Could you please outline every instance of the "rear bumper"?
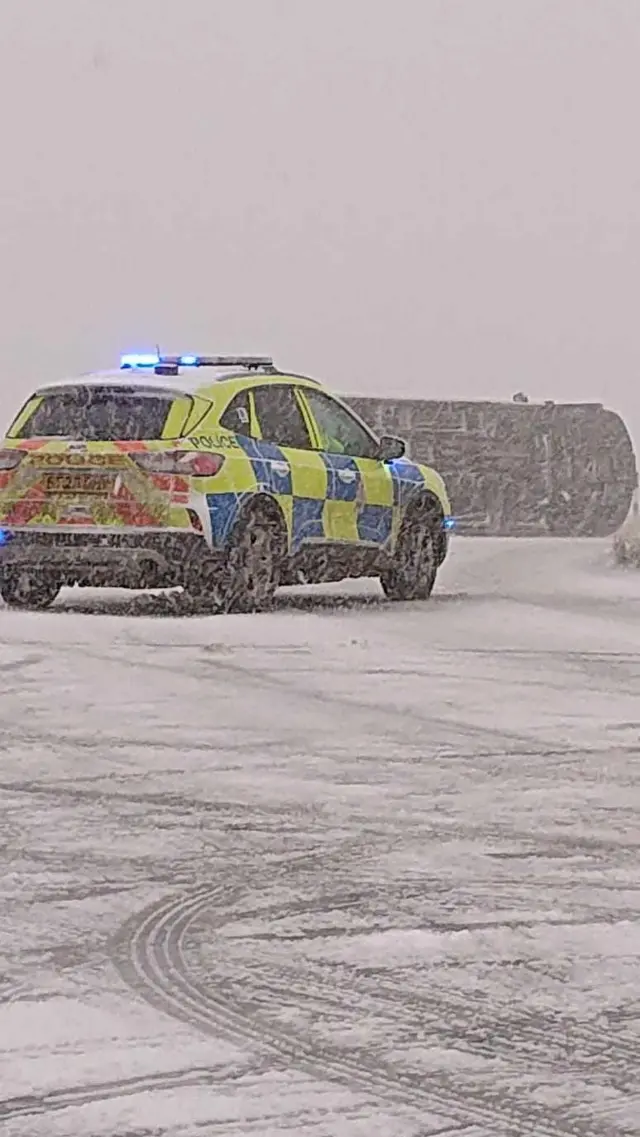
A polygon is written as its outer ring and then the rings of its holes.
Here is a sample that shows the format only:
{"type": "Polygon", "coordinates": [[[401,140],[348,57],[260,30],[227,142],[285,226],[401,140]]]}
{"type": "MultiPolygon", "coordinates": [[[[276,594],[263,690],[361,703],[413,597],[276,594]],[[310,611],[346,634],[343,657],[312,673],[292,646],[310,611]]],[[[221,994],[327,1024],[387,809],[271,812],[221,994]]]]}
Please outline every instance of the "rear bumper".
{"type": "Polygon", "coordinates": [[[130,576],[133,584],[142,571],[148,574],[153,567],[159,581],[180,584],[187,565],[211,552],[203,535],[190,531],[142,529],[88,529],[57,527],[29,527],[0,530],[0,569],[11,566],[32,566],[51,570],[66,583],[75,583],[98,575],[108,581],[111,575],[118,584],[125,583],[130,576]]]}

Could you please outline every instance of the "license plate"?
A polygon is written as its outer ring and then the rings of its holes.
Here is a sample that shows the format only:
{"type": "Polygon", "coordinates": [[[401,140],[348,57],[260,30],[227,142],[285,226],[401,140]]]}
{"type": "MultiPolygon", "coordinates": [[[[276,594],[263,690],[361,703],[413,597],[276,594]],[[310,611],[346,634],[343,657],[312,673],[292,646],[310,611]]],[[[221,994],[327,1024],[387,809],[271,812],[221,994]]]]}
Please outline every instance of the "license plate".
{"type": "Polygon", "coordinates": [[[72,494],[109,495],[112,489],[114,480],[113,476],[109,475],[78,472],[48,473],[43,476],[42,483],[46,492],[57,494],[72,494]]]}

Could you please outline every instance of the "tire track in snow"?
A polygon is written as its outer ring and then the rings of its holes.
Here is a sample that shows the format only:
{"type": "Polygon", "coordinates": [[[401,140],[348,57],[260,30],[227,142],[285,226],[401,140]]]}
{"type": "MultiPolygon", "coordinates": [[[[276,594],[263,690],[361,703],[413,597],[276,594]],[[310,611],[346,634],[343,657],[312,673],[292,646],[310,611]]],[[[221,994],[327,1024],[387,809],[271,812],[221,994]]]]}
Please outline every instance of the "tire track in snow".
{"type": "Polygon", "coordinates": [[[117,1098],[155,1091],[197,1087],[226,1085],[251,1073],[253,1068],[249,1065],[239,1066],[226,1065],[216,1069],[194,1068],[113,1080],[105,1082],[54,1090],[39,1095],[24,1095],[0,1100],[0,1122],[23,1117],[31,1117],[117,1098]]]}
{"type": "MultiPolygon", "coordinates": [[[[216,682],[237,690],[240,683],[245,691],[255,687],[264,692],[264,688],[273,689],[280,697],[284,694],[311,704],[325,713],[327,702],[338,707],[354,721],[363,722],[370,729],[383,730],[390,740],[405,742],[411,733],[434,739],[435,732],[439,730],[448,738],[453,734],[461,735],[473,742],[511,752],[515,748],[530,750],[534,741],[531,735],[485,727],[462,721],[459,710],[451,718],[419,713],[408,707],[401,709],[360,698],[350,697],[335,689],[325,692],[303,682],[307,671],[301,667],[290,669],[279,666],[276,674],[270,666],[234,662],[231,648],[225,644],[224,667],[219,667],[220,644],[182,644],[181,649],[194,653],[191,669],[180,668],[181,680],[199,683],[209,675],[212,665],[216,670],[216,682]]],[[[136,660],[131,653],[119,655],[97,651],[89,646],[80,645],[79,649],[84,656],[100,663],[167,673],[175,676],[175,664],[162,659],[136,660]]],[[[156,644],[152,645],[156,653],[162,645],[174,654],[175,646],[156,644]]],[[[316,667],[311,666],[307,673],[317,680],[316,667]]],[[[129,647],[150,647],[132,640],[129,647]]],[[[270,654],[268,648],[261,646],[256,649],[262,654],[270,654]]],[[[358,675],[366,674],[359,668],[358,675]]],[[[423,677],[428,680],[430,672],[423,677]]]]}
{"type": "Polygon", "coordinates": [[[236,904],[245,891],[241,887],[225,893],[224,889],[204,886],[186,895],[164,899],[131,919],[122,929],[114,945],[113,960],[123,979],[157,1008],[219,1038],[220,1034],[258,1054],[267,1050],[279,1061],[317,1079],[342,1083],[377,1100],[423,1113],[426,1108],[451,1119],[445,1132],[468,1134],[484,1126],[488,1135],[529,1134],[533,1137],[565,1137],[576,1129],[566,1129],[532,1108],[532,1104],[490,1100],[492,1095],[477,1089],[472,1101],[468,1089],[456,1092],[454,1087],[433,1076],[407,1074],[383,1061],[373,1062],[367,1054],[349,1055],[276,1026],[252,1012],[227,982],[218,988],[203,985],[193,978],[184,955],[185,939],[195,923],[206,913],[208,928],[221,928],[237,916],[236,904]]]}
{"type": "MultiPolygon", "coordinates": [[[[299,996],[301,1011],[305,1000],[344,1008],[350,1002],[360,1012],[373,1009],[382,1021],[391,1019],[401,1028],[412,1027],[407,1015],[407,1006],[426,1012],[432,1040],[462,1052],[491,1060],[501,1056],[525,1075],[531,1074],[532,1060],[543,1074],[576,1074],[576,1051],[583,1055],[579,1070],[588,1082],[592,1074],[594,1058],[599,1061],[600,1083],[612,1090],[635,1086],[640,1062],[640,1039],[625,1038],[616,1021],[580,1022],[568,1016],[552,1021],[530,1010],[520,1012],[515,1022],[509,1020],[514,1004],[505,998],[493,999],[488,1017],[486,996],[470,989],[461,994],[440,988],[435,995],[412,978],[411,993],[394,987],[377,972],[368,985],[366,976],[350,970],[342,986],[333,973],[329,981],[317,972],[302,979],[299,973],[282,975],[274,965],[261,972],[260,979],[251,989],[259,996],[264,991],[275,997],[299,996]]],[[[295,916],[320,914],[336,910],[358,911],[358,895],[348,894],[328,901],[304,901],[245,909],[235,915],[238,920],[267,919],[270,926],[295,916]]],[[[526,931],[550,927],[582,927],[585,921],[526,920],[480,926],[479,931],[526,931]]],[[[582,1120],[582,1128],[576,1129],[574,1120],[565,1132],[602,1137],[599,1122],[621,1110],[620,1103],[592,1111],[592,1127],[582,1120]]],[[[441,924],[436,930],[444,933],[477,930],[441,924]]],[[[308,931],[295,934],[296,941],[317,937],[308,931]]],[[[623,1106],[628,1109],[635,1096],[625,1095],[623,1106]]],[[[377,929],[354,928],[354,936],[377,929]]],[[[599,924],[610,927],[612,921],[603,919],[599,924]]],[[[334,934],[343,936],[351,934],[342,929],[334,934]]],[[[416,980],[424,977],[414,974],[416,980]]]]}
{"type": "Polygon", "coordinates": [[[15,675],[19,674],[26,669],[38,665],[46,658],[44,654],[34,654],[36,653],[18,658],[0,662],[0,674],[5,675],[15,675]]]}

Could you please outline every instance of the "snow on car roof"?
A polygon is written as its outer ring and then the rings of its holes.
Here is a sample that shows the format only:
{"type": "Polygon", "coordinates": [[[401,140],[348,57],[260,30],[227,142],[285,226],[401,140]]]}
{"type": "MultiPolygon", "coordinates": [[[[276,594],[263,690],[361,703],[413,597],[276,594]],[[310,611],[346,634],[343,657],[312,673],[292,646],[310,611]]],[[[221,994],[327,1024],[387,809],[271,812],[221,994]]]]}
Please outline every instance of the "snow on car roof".
{"type": "Polygon", "coordinates": [[[108,386],[115,388],[121,387],[127,390],[136,389],[148,394],[152,392],[171,394],[175,397],[204,393],[226,381],[243,379],[266,384],[279,380],[313,386],[319,386],[318,380],[303,375],[275,371],[263,371],[252,368],[240,368],[236,366],[227,368],[219,367],[212,369],[182,367],[172,374],[157,374],[154,370],[114,369],[97,371],[44,383],[35,390],[34,395],[38,396],[67,388],[108,386]]]}
{"type": "Polygon", "coordinates": [[[237,368],[216,369],[214,374],[188,368],[184,368],[171,375],[159,375],[152,372],[143,373],[132,370],[112,369],[87,373],[74,377],[59,379],[39,386],[35,394],[40,395],[65,388],[102,386],[121,387],[129,390],[135,387],[147,392],[154,390],[159,392],[183,394],[196,394],[200,391],[226,380],[244,378],[256,378],[257,372],[248,370],[242,371],[237,368]]]}

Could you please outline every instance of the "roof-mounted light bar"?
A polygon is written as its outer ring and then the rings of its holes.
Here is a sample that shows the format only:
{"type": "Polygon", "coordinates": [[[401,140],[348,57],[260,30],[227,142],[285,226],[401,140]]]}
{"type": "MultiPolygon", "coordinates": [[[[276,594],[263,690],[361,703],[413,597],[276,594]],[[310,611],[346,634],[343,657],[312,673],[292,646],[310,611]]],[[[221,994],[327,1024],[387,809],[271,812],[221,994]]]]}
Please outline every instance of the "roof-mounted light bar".
{"type": "Polygon", "coordinates": [[[154,368],[159,362],[159,356],[156,354],[126,354],[121,356],[120,365],[121,369],[146,368],[154,368]]]}
{"type": "Polygon", "coordinates": [[[204,356],[187,354],[181,355],[162,355],[155,353],[132,353],[121,356],[120,366],[121,370],[148,369],[166,369],[170,371],[179,368],[217,367],[221,368],[236,367],[256,370],[261,369],[274,369],[273,358],[266,356],[204,356]]]}

